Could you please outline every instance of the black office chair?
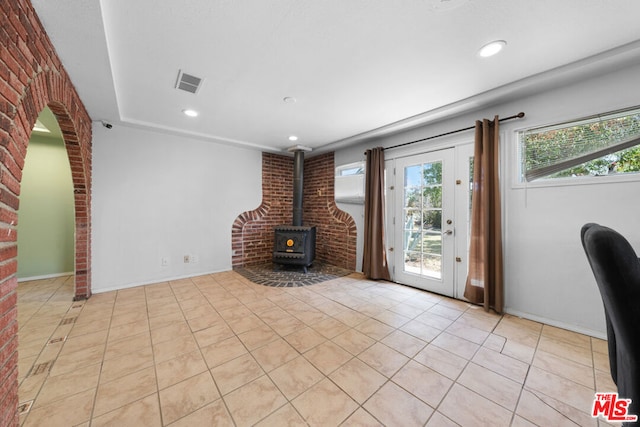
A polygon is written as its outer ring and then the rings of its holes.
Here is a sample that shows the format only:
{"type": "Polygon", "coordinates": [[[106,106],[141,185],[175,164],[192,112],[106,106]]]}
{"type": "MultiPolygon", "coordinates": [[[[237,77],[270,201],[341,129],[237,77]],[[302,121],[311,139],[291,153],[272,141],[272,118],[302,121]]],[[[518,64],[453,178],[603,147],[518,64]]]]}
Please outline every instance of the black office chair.
{"type": "Polygon", "coordinates": [[[582,244],[595,277],[603,302],[605,312],[611,376],[618,389],[619,397],[633,399],[627,413],[640,416],[640,261],[628,241],[619,233],[609,228],[597,224],[589,223],[583,226],[581,232],[582,244]]]}

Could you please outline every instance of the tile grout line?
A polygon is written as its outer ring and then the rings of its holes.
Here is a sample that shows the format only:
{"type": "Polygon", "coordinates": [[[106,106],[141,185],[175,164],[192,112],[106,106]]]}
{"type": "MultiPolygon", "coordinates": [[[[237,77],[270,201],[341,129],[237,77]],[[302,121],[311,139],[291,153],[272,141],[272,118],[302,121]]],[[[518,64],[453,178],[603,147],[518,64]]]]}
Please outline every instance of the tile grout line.
{"type": "MultiPolygon", "coordinates": [[[[199,343],[195,336],[195,331],[192,330],[185,315],[184,310],[180,304],[178,298],[175,294],[173,287],[170,286],[183,316],[193,338],[198,348],[198,351],[207,369],[206,369],[216,388],[219,398],[222,402],[225,409],[233,421],[236,426],[237,424],[225,400],[221,390],[214,377],[208,364],[205,356],[199,343]]],[[[230,327],[225,319],[221,316],[219,312],[211,303],[207,297],[203,295],[207,302],[207,303],[211,308],[222,320],[227,325],[237,338],[234,331],[230,327]]],[[[202,292],[199,286],[192,281],[192,282],[202,296],[202,292]]],[[[196,409],[196,411],[208,405],[213,402],[209,402],[200,408],[196,409]]],[[[192,414],[187,414],[178,419],[182,419],[192,414]]],[[[157,394],[160,395],[160,389],[157,394]]],[[[162,407],[160,407],[161,413],[162,411],[162,407]]],[[[179,420],[175,420],[172,422],[176,422],[179,420]]],[[[194,411],[190,413],[196,412],[194,411]]]]}
{"type": "MultiPolygon", "coordinates": [[[[518,415],[517,411],[525,389],[534,395],[546,406],[552,409],[565,419],[574,422],[570,417],[554,406],[540,399],[539,392],[525,387],[537,354],[541,351],[540,344],[545,333],[545,329],[543,323],[538,333],[530,362],[525,362],[518,358],[504,353],[507,343],[512,339],[508,336],[499,335],[497,329],[506,318],[502,314],[499,319],[492,327],[491,331],[487,331],[487,336],[479,343],[458,335],[453,331],[447,330],[467,314],[472,314],[472,307],[468,305],[462,312],[459,307],[455,307],[445,304],[449,299],[440,299],[428,308],[423,310],[418,314],[411,315],[400,312],[393,312],[393,308],[405,303],[410,298],[400,299],[389,298],[393,294],[389,292],[382,292],[378,284],[371,284],[367,286],[357,287],[357,292],[353,289],[349,292],[338,292],[335,285],[314,288],[310,287],[302,291],[293,290],[301,288],[286,288],[283,293],[276,294],[277,299],[276,303],[270,299],[275,295],[269,292],[259,292],[249,284],[242,281],[238,281],[241,286],[237,287],[232,276],[224,276],[223,280],[230,283],[226,285],[212,275],[205,275],[216,283],[216,288],[229,294],[229,297],[237,301],[237,305],[226,308],[230,313],[240,307],[247,310],[274,333],[276,339],[281,339],[288,343],[286,337],[296,332],[291,332],[286,335],[281,334],[272,325],[274,321],[265,320],[260,314],[276,308],[293,317],[312,330],[317,332],[323,337],[323,341],[302,353],[296,348],[292,346],[295,351],[296,357],[302,357],[322,374],[321,379],[290,400],[283,392],[281,388],[272,378],[272,371],[278,369],[282,364],[268,372],[260,363],[253,353],[275,341],[275,339],[262,344],[250,351],[247,343],[241,338],[242,334],[255,330],[253,327],[246,331],[238,332],[231,327],[228,319],[222,316],[218,310],[211,304],[211,297],[205,291],[207,283],[199,284],[191,278],[185,289],[192,287],[196,289],[200,298],[205,297],[208,310],[217,315],[226,327],[230,329],[233,335],[242,345],[245,353],[249,353],[253,362],[259,366],[262,373],[259,377],[228,391],[226,395],[222,395],[220,388],[213,375],[212,370],[206,360],[203,348],[195,337],[195,332],[209,328],[207,327],[194,331],[187,317],[192,309],[196,310],[199,305],[192,307],[185,306],[180,302],[190,300],[187,293],[179,296],[171,282],[167,282],[172,296],[179,308],[182,318],[188,329],[190,337],[194,340],[198,348],[198,353],[206,367],[227,413],[236,425],[239,421],[234,418],[224,397],[250,383],[266,376],[285,399],[285,403],[262,417],[259,421],[265,420],[286,406],[291,405],[297,415],[304,419],[297,407],[292,402],[320,382],[326,380],[339,389],[350,399],[356,403],[355,409],[349,413],[341,423],[345,423],[357,412],[361,409],[368,415],[381,422],[371,413],[365,409],[364,405],[384,387],[390,382],[393,383],[412,396],[433,409],[433,411],[425,421],[427,423],[432,419],[450,393],[454,385],[457,384],[475,394],[480,394],[458,382],[471,363],[478,364],[473,360],[482,348],[486,348],[491,351],[497,351],[486,345],[491,336],[499,336],[505,339],[500,345],[498,353],[527,365],[518,396],[513,411],[493,400],[489,399],[498,406],[507,410],[511,413],[510,424],[514,423],[518,415]],[[451,383],[435,408],[392,379],[412,361],[438,373],[440,372],[421,363],[414,358],[431,345],[447,352],[451,352],[445,347],[432,343],[445,332],[457,338],[477,345],[477,347],[469,357],[464,356],[465,363],[451,383]],[[384,373],[385,381],[361,403],[352,396],[329,376],[355,359],[362,362],[371,369],[377,370],[359,358],[360,354],[378,343],[407,358],[388,378],[384,373]],[[455,319],[448,318],[451,322],[443,329],[438,328],[439,332],[428,340],[416,336],[403,330],[402,327],[413,321],[423,322],[416,319],[438,306],[455,310],[460,312],[455,319]],[[348,331],[355,331],[361,333],[356,327],[370,320],[374,320],[392,329],[390,332],[378,338],[374,338],[366,334],[364,334],[374,342],[365,349],[355,354],[335,342],[336,337],[348,331]],[[304,355],[315,348],[326,343],[331,343],[337,346],[349,354],[348,360],[326,374],[321,370],[310,360],[304,355]],[[404,351],[398,350],[400,343],[388,344],[382,341],[398,331],[426,343],[409,357],[404,351]],[[330,319],[343,325],[348,329],[330,337],[318,331],[313,327],[326,320],[330,319]],[[337,317],[344,311],[336,312],[328,302],[338,305],[342,308],[364,316],[364,318],[353,325],[344,322],[337,317]],[[303,315],[304,321],[289,311],[299,305],[311,309],[313,313],[317,313],[322,315],[319,320],[313,320],[315,315],[309,316],[303,315]],[[409,319],[400,325],[386,323],[378,318],[386,313],[391,313],[409,319]],[[272,306],[268,308],[251,308],[256,306],[250,304],[257,300],[270,302],[272,306]],[[360,311],[364,304],[372,304],[372,307],[379,307],[379,313],[372,310],[367,313],[360,311]],[[347,297],[359,298],[363,302],[355,305],[355,309],[353,304],[347,305],[347,297]],[[389,305],[379,302],[387,297],[389,305]],[[358,295],[361,291],[363,295],[358,295]]],[[[103,348],[101,365],[90,414],[89,425],[93,424],[95,412],[97,405],[98,390],[101,383],[106,354],[106,347],[112,332],[114,316],[118,307],[118,295],[121,291],[116,291],[115,297],[111,303],[109,322],[103,348]]],[[[162,402],[160,398],[160,388],[156,355],[153,344],[150,311],[148,287],[144,286],[144,298],[146,317],[147,333],[151,344],[152,362],[154,367],[155,381],[160,420],[164,423],[162,408],[162,402]]],[[[589,338],[588,347],[590,354],[593,379],[593,388],[597,390],[596,364],[595,359],[593,338],[589,338]]],[[[571,346],[583,347],[572,340],[566,339],[554,333],[548,337],[571,346]]],[[[107,411],[108,413],[147,397],[144,396],[107,411]]],[[[213,402],[209,402],[204,405],[180,417],[179,419],[189,416],[213,402]]],[[[75,308],[72,304],[61,317],[67,317],[71,310],[75,308]]],[[[485,368],[498,375],[508,379],[512,379],[490,368],[485,368]]],[[[64,342],[58,351],[55,362],[64,348],[64,342]]],[[[80,311],[80,315],[87,310],[87,306],[83,305],[80,311]]],[[[76,325],[74,323],[67,334],[71,334],[76,325]]],[[[40,386],[37,397],[45,384],[46,380],[40,386]]],[[[60,323],[51,335],[52,337],[56,332],[58,327],[64,326],[60,323]]],[[[557,375],[563,379],[572,380],[561,375],[557,375]]],[[[21,424],[26,422],[28,418],[24,417],[21,424]]],[[[432,311],[433,315],[442,316],[438,313],[432,311]]],[[[572,405],[559,401],[559,402],[573,407],[572,405]]],[[[449,419],[443,413],[438,414],[449,419]]],[[[301,310],[298,315],[305,314],[301,310]]],[[[564,356],[558,355],[556,356],[564,359],[564,356]]],[[[180,382],[187,380],[187,378],[179,381],[180,382]]],[[[125,316],[127,311],[123,309],[125,316]]],[[[238,356],[230,360],[236,360],[238,356]]],[[[176,423],[178,419],[171,421],[176,423]]],[[[42,349],[38,356],[42,354],[42,349]]],[[[558,400],[550,396],[554,400],[558,400]]]]}
{"type": "MultiPolygon", "coordinates": [[[[98,400],[98,391],[100,387],[101,383],[102,371],[103,370],[106,353],[107,344],[108,344],[111,331],[111,327],[113,319],[113,314],[115,309],[115,305],[117,300],[117,290],[111,309],[111,314],[109,317],[109,323],[107,329],[107,333],[105,338],[103,351],[102,355],[102,359],[100,363],[100,370],[98,374],[98,378],[93,397],[93,403],[91,407],[89,422],[89,426],[93,425],[95,411],[98,400]]],[[[86,300],[85,302],[82,311],[86,308],[86,300]]]]}
{"type": "MultiPolygon", "coordinates": [[[[21,424],[26,423],[27,419],[41,392],[46,382],[50,377],[50,372],[54,365],[64,345],[64,341],[54,359],[42,364],[48,364],[45,372],[41,373],[46,376],[38,388],[34,398],[32,399],[27,412],[21,424]]],[[[52,292],[45,302],[41,305],[36,313],[34,313],[34,316],[62,289],[73,276],[69,276],[54,290],[52,292]]],[[[75,302],[71,301],[66,311],[60,314],[60,319],[64,319],[65,317],[73,307],[75,302]]],[[[21,383],[23,382],[28,378],[33,376],[32,371],[35,365],[32,366],[27,374],[23,379],[21,383]]],[[[55,334],[58,328],[62,324],[58,323],[56,327],[49,336],[48,342],[52,339],[51,337],[55,334]]],[[[34,362],[41,356],[48,345],[45,344],[40,351],[34,362]]],[[[59,278],[55,278],[54,282],[59,278]]],[[[74,327],[72,326],[70,330],[74,327]]]]}

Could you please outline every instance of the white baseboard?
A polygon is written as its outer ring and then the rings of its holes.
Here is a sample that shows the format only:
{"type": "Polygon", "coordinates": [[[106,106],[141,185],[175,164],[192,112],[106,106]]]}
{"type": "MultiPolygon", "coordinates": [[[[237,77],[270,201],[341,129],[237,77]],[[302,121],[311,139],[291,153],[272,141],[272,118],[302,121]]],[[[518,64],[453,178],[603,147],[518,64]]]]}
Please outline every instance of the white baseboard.
{"type": "Polygon", "coordinates": [[[223,269],[221,270],[216,270],[212,271],[195,273],[186,275],[164,278],[159,278],[154,280],[139,282],[135,282],[122,285],[105,288],[97,289],[92,288],[92,294],[97,294],[126,289],[142,286],[150,285],[172,281],[207,275],[212,274],[224,272],[231,271],[231,269],[223,269]]]}
{"type": "Polygon", "coordinates": [[[529,313],[512,310],[505,308],[505,313],[515,316],[534,321],[556,327],[568,330],[582,334],[605,340],[607,339],[606,332],[579,327],[575,325],[534,315],[529,313]]]}
{"type": "Polygon", "coordinates": [[[60,277],[67,276],[71,276],[75,274],[75,271],[70,271],[72,272],[57,273],[45,275],[37,276],[26,277],[18,278],[18,282],[30,281],[41,280],[60,277]]]}

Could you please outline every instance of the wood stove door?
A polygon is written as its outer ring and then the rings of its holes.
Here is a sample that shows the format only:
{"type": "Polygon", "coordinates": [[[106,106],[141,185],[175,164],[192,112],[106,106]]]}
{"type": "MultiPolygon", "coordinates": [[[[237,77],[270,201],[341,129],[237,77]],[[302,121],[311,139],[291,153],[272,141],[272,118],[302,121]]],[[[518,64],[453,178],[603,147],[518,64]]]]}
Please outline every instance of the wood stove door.
{"type": "Polygon", "coordinates": [[[449,296],[454,296],[455,243],[456,231],[454,204],[454,149],[446,149],[428,153],[395,159],[394,207],[393,260],[393,277],[394,281],[449,296]]]}

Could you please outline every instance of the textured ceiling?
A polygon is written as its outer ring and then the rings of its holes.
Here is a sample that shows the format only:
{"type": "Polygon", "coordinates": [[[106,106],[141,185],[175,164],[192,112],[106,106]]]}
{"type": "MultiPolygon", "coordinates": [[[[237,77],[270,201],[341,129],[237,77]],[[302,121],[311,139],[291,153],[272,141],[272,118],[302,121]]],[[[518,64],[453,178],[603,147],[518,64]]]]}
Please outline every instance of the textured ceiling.
{"type": "MultiPolygon", "coordinates": [[[[423,123],[513,96],[524,83],[548,84],[549,71],[575,63],[593,66],[593,57],[612,50],[626,61],[640,61],[640,3],[636,0],[286,0],[196,0],[186,1],[120,0],[68,0],[61,2],[32,0],[36,10],[93,119],[252,147],[276,152],[292,145],[287,136],[298,135],[300,144],[322,150],[423,123]],[[179,70],[205,79],[197,95],[174,89],[179,70]],[[476,51],[488,41],[506,39],[508,47],[496,57],[482,59],[476,51]],[[181,113],[186,107],[200,111],[198,118],[188,118],[181,113]],[[284,97],[295,97],[296,103],[283,102],[284,97]]],[[[579,75],[581,66],[573,66],[572,71],[579,75]]]]}

